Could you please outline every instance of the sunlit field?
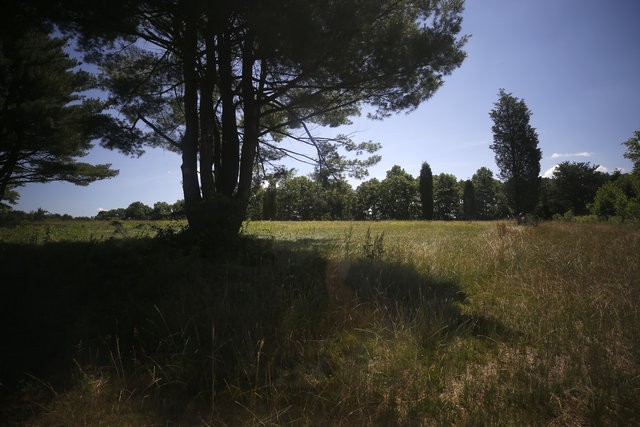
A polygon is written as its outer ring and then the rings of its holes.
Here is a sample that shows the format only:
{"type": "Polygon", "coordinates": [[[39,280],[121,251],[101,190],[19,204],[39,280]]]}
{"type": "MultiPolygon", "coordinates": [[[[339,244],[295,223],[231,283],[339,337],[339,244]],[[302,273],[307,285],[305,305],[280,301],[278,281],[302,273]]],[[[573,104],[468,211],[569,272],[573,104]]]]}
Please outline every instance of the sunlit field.
{"type": "Polygon", "coordinates": [[[544,425],[636,425],[640,423],[640,232],[638,226],[549,222],[525,227],[505,222],[252,222],[244,225],[241,242],[216,243],[183,235],[183,222],[69,222],[25,224],[0,228],[1,300],[4,333],[0,418],[17,425],[544,425]]]}

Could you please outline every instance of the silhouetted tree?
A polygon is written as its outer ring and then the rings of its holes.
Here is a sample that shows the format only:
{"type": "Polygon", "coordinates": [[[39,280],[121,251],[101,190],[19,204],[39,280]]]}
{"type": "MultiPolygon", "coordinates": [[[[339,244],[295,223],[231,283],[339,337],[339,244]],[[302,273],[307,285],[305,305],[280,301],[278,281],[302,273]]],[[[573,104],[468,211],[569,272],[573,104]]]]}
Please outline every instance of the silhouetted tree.
{"type": "Polygon", "coordinates": [[[102,112],[102,102],[84,97],[82,93],[94,87],[91,77],[85,72],[77,70],[78,62],[70,58],[64,50],[67,40],[60,38],[51,38],[44,30],[15,23],[0,28],[0,124],[0,203],[4,199],[14,203],[19,194],[14,190],[28,183],[40,182],[64,181],[82,185],[117,175],[118,171],[111,169],[109,164],[94,165],[76,161],[80,157],[85,156],[93,145],[93,140],[100,138],[109,120],[102,112]]]}
{"type": "Polygon", "coordinates": [[[475,220],[477,216],[476,209],[475,189],[472,180],[465,180],[463,187],[463,213],[464,219],[469,220],[475,220]]]}
{"type": "Polygon", "coordinates": [[[423,162],[420,172],[419,181],[419,187],[422,212],[422,218],[426,220],[433,220],[433,177],[431,169],[427,162],[423,162]]]}
{"type": "MultiPolygon", "coordinates": [[[[383,0],[374,2],[309,0],[290,2],[271,0],[256,2],[200,2],[170,0],[123,2],[121,23],[99,15],[105,8],[104,2],[85,2],[68,13],[76,27],[88,37],[122,35],[130,39],[106,56],[104,46],[96,44],[92,57],[104,70],[104,86],[111,94],[110,101],[123,120],[123,128],[136,133],[129,139],[134,143],[165,145],[182,153],[182,181],[189,226],[221,239],[238,232],[249,201],[254,165],[268,149],[311,161],[309,156],[278,143],[284,138],[314,146],[322,153],[321,145],[339,147],[356,154],[368,152],[376,146],[369,143],[357,144],[345,136],[321,141],[310,133],[310,123],[334,126],[343,124],[364,105],[372,106],[377,117],[415,108],[431,96],[444,82],[443,78],[461,64],[465,56],[462,50],[466,37],[459,37],[463,1],[445,0],[436,2],[383,0]],[[137,39],[146,43],[130,43],[137,39]]],[[[113,15],[113,6],[104,11],[113,15]]]]}
{"type": "Polygon", "coordinates": [[[271,182],[268,187],[264,190],[263,197],[263,213],[262,215],[264,220],[272,220],[276,219],[277,207],[277,202],[276,204],[277,196],[277,190],[275,182],[271,182]]]}
{"type": "Polygon", "coordinates": [[[552,187],[552,194],[554,213],[564,213],[570,210],[576,215],[583,215],[588,213],[588,206],[593,200],[597,191],[607,180],[607,176],[597,170],[598,166],[582,162],[567,162],[559,163],[553,174],[552,187]]]}

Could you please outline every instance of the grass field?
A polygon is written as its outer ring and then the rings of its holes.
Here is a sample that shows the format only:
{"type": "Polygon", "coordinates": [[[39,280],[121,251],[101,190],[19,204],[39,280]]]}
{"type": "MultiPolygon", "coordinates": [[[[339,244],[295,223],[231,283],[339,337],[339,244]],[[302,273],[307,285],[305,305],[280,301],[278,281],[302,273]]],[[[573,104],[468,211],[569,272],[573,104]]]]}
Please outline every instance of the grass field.
{"type": "Polygon", "coordinates": [[[526,228],[503,222],[253,222],[245,225],[241,241],[218,246],[186,239],[180,232],[182,223],[72,221],[26,224],[0,228],[1,304],[3,332],[0,418],[17,425],[581,425],[640,425],[640,228],[622,225],[548,222],[526,228]]]}

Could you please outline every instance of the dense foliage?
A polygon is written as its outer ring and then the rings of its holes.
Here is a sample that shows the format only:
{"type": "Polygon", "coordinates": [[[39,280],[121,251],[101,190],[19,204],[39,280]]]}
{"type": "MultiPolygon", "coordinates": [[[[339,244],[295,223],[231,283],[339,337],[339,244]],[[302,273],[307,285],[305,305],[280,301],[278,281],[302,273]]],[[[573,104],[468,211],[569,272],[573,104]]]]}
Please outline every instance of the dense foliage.
{"type": "Polygon", "coordinates": [[[541,151],[538,147],[538,136],[536,131],[529,123],[531,113],[524,101],[515,97],[501,88],[499,98],[490,114],[493,123],[493,143],[490,147],[494,151],[496,163],[500,171],[499,177],[505,182],[505,191],[512,213],[517,216],[532,213],[537,205],[539,196],[541,151]]]}
{"type": "MultiPolygon", "coordinates": [[[[304,221],[309,220],[412,220],[423,219],[423,202],[420,192],[421,177],[414,178],[397,164],[389,170],[382,181],[375,178],[363,182],[355,189],[344,179],[327,181],[315,173],[308,176],[296,176],[294,171],[287,171],[266,184],[256,181],[248,207],[248,220],[304,221]]],[[[595,166],[585,163],[564,162],[559,165],[553,177],[541,179],[541,196],[533,213],[539,218],[570,220],[577,216],[593,216],[591,220],[640,221],[640,178],[634,174],[607,174],[597,171],[595,166]]],[[[511,214],[507,204],[504,183],[494,178],[490,169],[481,166],[470,180],[459,180],[454,175],[443,173],[433,177],[433,197],[431,201],[435,220],[490,220],[510,218],[511,214]]],[[[151,207],[137,201],[126,207],[102,211],[96,215],[95,219],[127,220],[161,220],[185,218],[184,200],[175,203],[157,202],[151,207]]],[[[17,220],[40,219],[59,217],[42,210],[28,214],[5,209],[1,213],[0,218],[17,220]]],[[[72,219],[68,214],[64,219],[72,219]]]]}
{"type": "Polygon", "coordinates": [[[111,169],[109,164],[94,165],[77,161],[81,157],[85,156],[93,145],[93,140],[101,138],[108,131],[111,120],[103,112],[103,104],[82,94],[96,86],[88,73],[77,69],[79,62],[69,57],[65,50],[67,39],[50,37],[44,28],[19,22],[11,22],[7,18],[16,19],[5,13],[0,22],[0,129],[0,201],[15,202],[19,195],[15,190],[26,184],[36,182],[67,181],[79,185],[87,185],[94,181],[115,176],[119,172],[111,169]]]}

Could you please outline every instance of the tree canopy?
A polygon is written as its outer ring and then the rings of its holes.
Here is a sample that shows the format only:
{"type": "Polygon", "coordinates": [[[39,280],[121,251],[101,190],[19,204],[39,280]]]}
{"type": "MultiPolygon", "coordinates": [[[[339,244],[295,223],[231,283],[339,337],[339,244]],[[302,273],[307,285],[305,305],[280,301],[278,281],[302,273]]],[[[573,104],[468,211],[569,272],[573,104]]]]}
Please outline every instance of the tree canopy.
{"type": "Polygon", "coordinates": [[[570,210],[576,215],[583,215],[589,212],[588,206],[594,198],[597,190],[606,182],[607,178],[605,174],[597,171],[598,166],[582,162],[563,162],[558,164],[553,174],[553,181],[554,185],[552,191],[553,202],[558,205],[554,209],[560,212],[565,212],[570,210]]]}
{"type": "Polygon", "coordinates": [[[460,205],[460,198],[458,182],[456,177],[451,174],[442,173],[434,177],[434,218],[440,220],[452,220],[458,217],[460,205]]]}
{"type": "MultiPolygon", "coordinates": [[[[278,0],[202,2],[178,0],[159,2],[123,2],[123,16],[109,22],[97,18],[101,5],[62,1],[69,11],[66,15],[70,26],[85,36],[85,46],[93,48],[89,57],[104,69],[103,88],[110,92],[110,105],[119,112],[123,130],[129,130],[130,150],[140,150],[146,144],[167,146],[182,154],[182,179],[187,217],[192,228],[238,231],[248,203],[255,163],[267,164],[286,154],[304,161],[315,161],[314,156],[280,143],[287,137],[315,150],[320,158],[339,149],[346,154],[372,154],[378,145],[368,142],[357,143],[346,137],[319,139],[311,133],[310,124],[335,126],[347,123],[349,116],[359,114],[363,105],[370,105],[373,116],[381,118],[398,111],[415,109],[443,84],[443,78],[461,64],[465,56],[462,49],[467,37],[460,37],[462,0],[424,1],[415,0],[341,1],[308,0],[291,3],[278,0]],[[104,38],[118,41],[117,49],[105,50],[104,38]]],[[[375,158],[358,162],[340,162],[347,172],[357,174],[375,158]]]]}
{"type": "Polygon", "coordinates": [[[114,176],[119,172],[111,169],[109,164],[94,165],[76,161],[87,154],[94,140],[102,136],[110,120],[102,113],[103,107],[99,101],[85,97],[82,93],[93,87],[91,75],[77,69],[78,62],[70,58],[64,49],[67,42],[64,38],[51,38],[44,29],[37,25],[14,24],[1,28],[0,51],[0,110],[0,201],[5,200],[12,202],[17,198],[16,188],[32,182],[68,181],[78,185],[87,185],[93,181],[114,176]]]}

